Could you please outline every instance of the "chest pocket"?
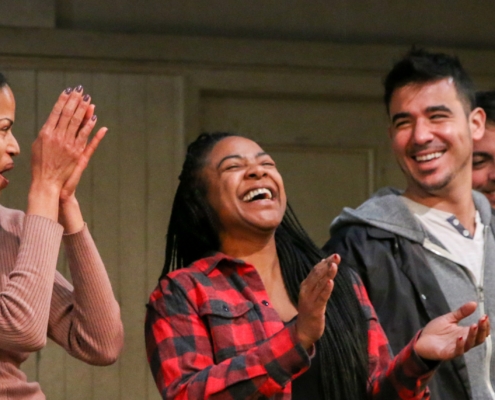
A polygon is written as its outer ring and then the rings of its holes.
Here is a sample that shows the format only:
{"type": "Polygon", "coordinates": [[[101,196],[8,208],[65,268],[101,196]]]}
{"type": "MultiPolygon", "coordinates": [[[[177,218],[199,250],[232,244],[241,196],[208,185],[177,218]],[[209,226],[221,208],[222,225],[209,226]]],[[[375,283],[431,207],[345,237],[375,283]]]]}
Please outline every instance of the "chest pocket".
{"type": "Polygon", "coordinates": [[[213,346],[215,362],[218,363],[224,360],[246,352],[249,348],[256,346],[260,339],[265,337],[260,319],[253,303],[248,301],[233,305],[222,300],[211,300],[199,311],[202,319],[209,329],[213,346]]]}

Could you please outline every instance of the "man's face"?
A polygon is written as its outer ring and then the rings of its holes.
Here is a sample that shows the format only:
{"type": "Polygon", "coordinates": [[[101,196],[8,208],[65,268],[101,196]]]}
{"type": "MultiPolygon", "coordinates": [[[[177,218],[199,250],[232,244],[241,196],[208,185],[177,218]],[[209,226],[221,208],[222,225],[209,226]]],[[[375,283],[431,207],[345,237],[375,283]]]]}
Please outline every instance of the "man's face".
{"type": "Polygon", "coordinates": [[[390,103],[390,123],[389,132],[393,149],[399,164],[406,176],[407,182],[406,194],[419,198],[433,196],[441,196],[451,190],[466,185],[471,186],[472,138],[480,138],[483,134],[484,112],[478,108],[468,113],[464,104],[459,97],[453,80],[447,78],[437,81],[408,85],[398,88],[393,92],[390,103]]]}
{"type": "Polygon", "coordinates": [[[492,208],[495,208],[495,124],[488,122],[485,127],[485,133],[481,139],[473,142],[473,162],[472,181],[473,188],[482,192],[489,199],[492,208]]]}

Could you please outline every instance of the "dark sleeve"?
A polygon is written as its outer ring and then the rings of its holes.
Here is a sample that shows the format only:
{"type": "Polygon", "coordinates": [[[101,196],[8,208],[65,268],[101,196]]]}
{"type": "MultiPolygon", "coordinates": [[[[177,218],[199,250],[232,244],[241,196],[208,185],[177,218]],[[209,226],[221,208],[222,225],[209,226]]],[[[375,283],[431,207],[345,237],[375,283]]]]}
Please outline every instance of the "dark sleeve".
{"type": "Polygon", "coordinates": [[[342,259],[340,268],[350,267],[358,273],[362,280],[382,326],[389,340],[393,353],[396,354],[411,341],[417,331],[421,329],[428,320],[422,310],[421,300],[416,291],[410,275],[406,270],[415,264],[414,258],[407,255],[400,247],[397,237],[392,233],[376,228],[364,225],[349,225],[333,233],[332,237],[323,248],[327,254],[338,253],[342,259]],[[403,265],[405,259],[407,264],[403,265]]]}

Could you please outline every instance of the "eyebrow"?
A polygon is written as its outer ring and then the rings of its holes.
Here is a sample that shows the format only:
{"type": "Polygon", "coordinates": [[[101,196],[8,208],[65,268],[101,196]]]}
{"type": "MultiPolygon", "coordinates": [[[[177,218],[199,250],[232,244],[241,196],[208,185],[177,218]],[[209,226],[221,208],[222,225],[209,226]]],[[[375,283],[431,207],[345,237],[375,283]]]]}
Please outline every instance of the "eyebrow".
{"type": "Polygon", "coordinates": [[[399,112],[401,113],[394,114],[392,118],[392,122],[394,123],[399,119],[403,118],[407,118],[407,117],[411,116],[411,114],[406,112],[399,112]]]}
{"type": "MultiPolygon", "coordinates": [[[[235,155],[230,155],[223,158],[222,159],[218,164],[217,167],[217,169],[219,169],[223,162],[229,159],[242,159],[244,158],[240,155],[234,154],[235,155]]],[[[255,159],[268,154],[265,152],[260,152],[256,154],[255,159]]]]}
{"type": "Polygon", "coordinates": [[[444,105],[437,105],[439,106],[435,106],[427,107],[426,110],[427,112],[432,113],[430,112],[442,111],[450,113],[452,113],[451,109],[444,105]]]}

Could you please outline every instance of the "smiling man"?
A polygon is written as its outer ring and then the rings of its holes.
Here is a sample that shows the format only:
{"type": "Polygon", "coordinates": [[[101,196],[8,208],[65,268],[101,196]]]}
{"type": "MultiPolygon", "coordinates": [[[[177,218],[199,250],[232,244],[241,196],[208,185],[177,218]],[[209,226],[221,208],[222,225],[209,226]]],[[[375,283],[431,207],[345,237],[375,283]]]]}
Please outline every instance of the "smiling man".
{"type": "MultiPolygon", "coordinates": [[[[489,203],[484,196],[471,190],[473,141],[481,140],[484,132],[485,114],[482,108],[476,107],[474,85],[456,57],[413,49],[395,65],[386,78],[384,99],[389,119],[389,138],[398,163],[406,178],[407,185],[405,191],[388,188],[381,190],[355,210],[347,208],[331,224],[331,238],[323,248],[329,253],[340,253],[343,265],[351,266],[360,274],[395,354],[413,337],[414,333],[432,319],[456,308],[467,301],[477,301],[478,308],[470,323],[486,314],[495,313],[495,292],[483,289],[495,287],[495,225],[489,203]]],[[[495,399],[495,365],[491,339],[471,353],[440,365],[433,381],[429,384],[433,400],[470,399],[482,400],[495,399]]]]}
{"type": "Polygon", "coordinates": [[[477,106],[483,108],[486,114],[485,132],[482,139],[474,142],[473,153],[473,188],[483,193],[487,198],[495,210],[495,91],[484,91],[476,93],[476,102],[477,106]]]}

